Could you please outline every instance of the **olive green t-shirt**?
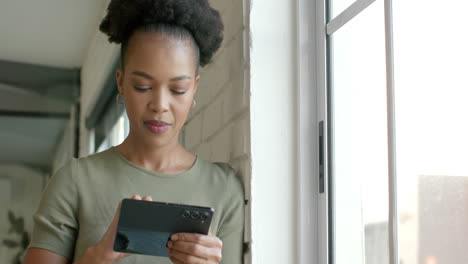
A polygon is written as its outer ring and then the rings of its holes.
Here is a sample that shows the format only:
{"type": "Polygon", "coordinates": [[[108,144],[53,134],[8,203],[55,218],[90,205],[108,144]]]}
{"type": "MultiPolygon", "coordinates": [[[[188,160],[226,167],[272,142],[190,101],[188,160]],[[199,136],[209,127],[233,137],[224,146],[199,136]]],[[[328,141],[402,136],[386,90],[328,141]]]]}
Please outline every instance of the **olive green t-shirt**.
{"type": "MultiPolygon", "coordinates": [[[[223,242],[223,264],[237,264],[242,263],[242,252],[244,209],[244,198],[242,185],[232,169],[225,163],[213,163],[197,158],[193,166],[185,172],[178,174],[166,175],[147,170],[127,160],[114,148],[83,158],[72,160],[52,177],[44,192],[38,209],[34,216],[34,227],[30,247],[46,249],[75,261],[79,260],[88,248],[98,243],[112,221],[119,203],[122,199],[130,197],[135,194],[143,195],[149,195],[156,201],[211,207],[215,209],[210,229],[212,233],[219,237],[223,242]]],[[[137,255],[133,255],[118,261],[125,264],[148,263],[165,264],[170,262],[169,258],[137,255]]]]}

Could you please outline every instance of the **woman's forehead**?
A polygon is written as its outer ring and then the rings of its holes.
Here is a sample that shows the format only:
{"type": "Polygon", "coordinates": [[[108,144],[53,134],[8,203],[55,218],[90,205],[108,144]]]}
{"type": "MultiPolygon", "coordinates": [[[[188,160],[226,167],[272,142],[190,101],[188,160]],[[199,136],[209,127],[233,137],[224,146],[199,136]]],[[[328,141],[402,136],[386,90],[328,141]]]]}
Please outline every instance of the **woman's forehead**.
{"type": "Polygon", "coordinates": [[[145,32],[136,32],[130,39],[125,56],[126,68],[129,68],[130,71],[135,70],[153,71],[160,70],[171,72],[172,71],[177,71],[180,73],[173,72],[179,76],[182,72],[193,74],[195,71],[195,52],[189,40],[186,40],[168,35],[163,33],[145,32]]]}

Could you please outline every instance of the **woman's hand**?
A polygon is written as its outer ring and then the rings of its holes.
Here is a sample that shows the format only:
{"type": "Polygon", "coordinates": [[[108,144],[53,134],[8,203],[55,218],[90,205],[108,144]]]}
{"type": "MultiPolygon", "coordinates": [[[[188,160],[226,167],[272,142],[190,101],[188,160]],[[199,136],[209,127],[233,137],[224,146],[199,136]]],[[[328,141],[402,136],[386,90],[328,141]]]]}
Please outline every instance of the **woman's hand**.
{"type": "MultiPolygon", "coordinates": [[[[208,235],[204,235],[189,233],[183,233],[173,234],[170,241],[168,243],[168,251],[171,261],[176,264],[217,264],[221,262],[222,256],[222,251],[223,243],[217,236],[213,236],[210,231],[208,235]]],[[[153,200],[150,196],[145,196],[142,200],[151,201],[153,200]]],[[[132,199],[141,200],[140,196],[137,195],[132,197],[132,199]]],[[[115,236],[116,227],[115,226],[112,240],[112,247],[115,236]]],[[[116,225],[118,224],[114,218],[114,220],[116,225]]]]}
{"type": "MultiPolygon", "coordinates": [[[[83,257],[77,262],[74,264],[92,264],[96,263],[103,264],[110,264],[115,262],[132,254],[117,252],[113,251],[114,242],[117,230],[118,219],[119,219],[121,203],[120,203],[114,217],[112,222],[108,228],[106,232],[98,244],[88,249],[83,257]]],[[[142,199],[139,195],[133,195],[130,199],[141,200],[142,199]]],[[[148,196],[144,196],[143,200],[151,201],[153,199],[148,196]]]]}
{"type": "Polygon", "coordinates": [[[210,232],[209,235],[204,235],[188,233],[180,233],[172,235],[171,239],[168,243],[168,252],[171,261],[176,264],[217,264],[221,262],[222,256],[222,250],[223,244],[221,240],[210,232]]]}

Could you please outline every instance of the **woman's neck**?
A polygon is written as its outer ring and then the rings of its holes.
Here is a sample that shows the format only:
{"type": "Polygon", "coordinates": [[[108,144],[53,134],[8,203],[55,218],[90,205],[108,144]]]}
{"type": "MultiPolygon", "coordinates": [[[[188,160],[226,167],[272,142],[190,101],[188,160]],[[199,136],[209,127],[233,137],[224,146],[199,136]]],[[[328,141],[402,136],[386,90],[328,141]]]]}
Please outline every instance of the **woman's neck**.
{"type": "Polygon", "coordinates": [[[183,172],[191,168],[196,158],[194,154],[190,153],[175,140],[163,146],[156,147],[136,139],[130,135],[121,144],[115,147],[126,159],[135,164],[149,170],[165,174],[175,174],[183,172]]]}

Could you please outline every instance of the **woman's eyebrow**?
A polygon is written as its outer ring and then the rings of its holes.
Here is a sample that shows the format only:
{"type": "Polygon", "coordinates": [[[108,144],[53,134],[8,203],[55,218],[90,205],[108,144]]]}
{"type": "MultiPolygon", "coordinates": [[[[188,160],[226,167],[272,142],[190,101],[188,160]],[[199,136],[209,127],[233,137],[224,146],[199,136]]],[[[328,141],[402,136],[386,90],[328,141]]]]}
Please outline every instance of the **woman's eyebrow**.
{"type": "MultiPolygon", "coordinates": [[[[137,75],[138,76],[143,77],[150,80],[154,80],[155,78],[149,74],[146,73],[141,71],[136,71],[132,72],[133,75],[137,75]]],[[[182,80],[191,79],[191,77],[187,75],[182,75],[180,76],[174,77],[170,79],[171,83],[173,81],[178,81],[182,80]]]]}
{"type": "Polygon", "coordinates": [[[191,77],[186,75],[180,75],[182,76],[178,76],[170,79],[170,81],[178,81],[182,80],[191,79],[191,77]]]}
{"type": "Polygon", "coordinates": [[[144,72],[139,71],[135,71],[131,73],[134,75],[135,75],[143,77],[147,79],[154,80],[154,77],[144,72]]]}

